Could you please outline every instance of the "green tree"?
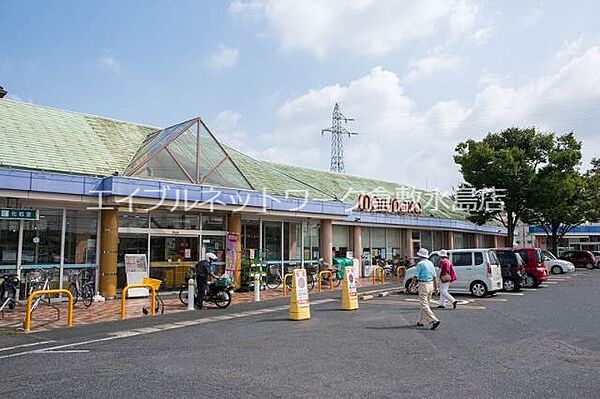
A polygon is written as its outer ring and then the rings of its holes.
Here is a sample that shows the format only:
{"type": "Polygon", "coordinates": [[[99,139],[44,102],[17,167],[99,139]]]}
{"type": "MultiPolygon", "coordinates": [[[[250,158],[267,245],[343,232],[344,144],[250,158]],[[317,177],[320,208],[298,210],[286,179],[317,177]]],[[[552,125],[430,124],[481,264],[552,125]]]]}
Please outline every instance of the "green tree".
{"type": "Polygon", "coordinates": [[[556,254],[559,242],[572,228],[586,222],[591,215],[590,200],[588,193],[588,179],[580,173],[579,168],[581,157],[581,142],[577,141],[573,133],[554,138],[552,149],[548,152],[547,162],[535,175],[530,185],[530,194],[527,199],[528,204],[522,220],[529,224],[541,227],[547,235],[549,248],[556,254]]]}
{"type": "Polygon", "coordinates": [[[589,221],[600,221],[600,159],[595,158],[591,162],[592,168],[585,174],[586,180],[586,192],[589,199],[589,221]]]}
{"type": "Polygon", "coordinates": [[[524,128],[511,127],[498,133],[490,133],[481,141],[471,140],[458,144],[454,158],[459,167],[465,181],[477,189],[493,188],[506,190],[505,205],[504,212],[482,210],[470,215],[469,219],[476,223],[482,224],[490,220],[499,220],[507,229],[507,239],[510,246],[514,240],[514,231],[517,223],[526,213],[531,190],[530,186],[540,167],[547,162],[549,153],[553,147],[554,135],[538,132],[534,127],[524,128]]]}

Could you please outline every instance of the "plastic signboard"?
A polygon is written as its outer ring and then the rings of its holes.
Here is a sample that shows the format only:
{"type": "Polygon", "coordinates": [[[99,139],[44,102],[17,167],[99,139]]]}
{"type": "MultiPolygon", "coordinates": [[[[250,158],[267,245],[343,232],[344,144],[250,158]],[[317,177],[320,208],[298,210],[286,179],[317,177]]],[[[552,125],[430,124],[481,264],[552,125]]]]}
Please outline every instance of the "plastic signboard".
{"type": "MultiPolygon", "coordinates": [[[[148,266],[146,254],[125,254],[125,267],[128,285],[135,284],[139,284],[143,283],[143,278],[148,276],[148,266]]],[[[128,297],[141,297],[149,295],[149,290],[145,288],[133,288],[128,291],[128,297]]]]}

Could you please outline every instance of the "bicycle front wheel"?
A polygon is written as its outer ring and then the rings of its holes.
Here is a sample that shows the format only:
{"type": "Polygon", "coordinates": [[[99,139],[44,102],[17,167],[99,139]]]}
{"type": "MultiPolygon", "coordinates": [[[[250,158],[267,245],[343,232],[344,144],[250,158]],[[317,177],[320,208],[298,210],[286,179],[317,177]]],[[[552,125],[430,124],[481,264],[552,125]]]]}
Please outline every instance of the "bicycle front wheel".
{"type": "Polygon", "coordinates": [[[281,276],[278,274],[271,274],[273,275],[268,275],[266,278],[266,284],[267,288],[272,289],[277,289],[280,285],[282,281],[281,280],[281,276]]]}
{"type": "Polygon", "coordinates": [[[183,285],[179,293],[179,298],[182,304],[186,306],[188,305],[188,287],[187,285],[183,285]]]}
{"type": "Polygon", "coordinates": [[[71,283],[68,288],[68,289],[71,293],[73,297],[73,302],[74,306],[76,304],[78,300],[79,294],[77,287],[78,286],[74,283],[71,283]]]}
{"type": "Polygon", "coordinates": [[[94,292],[91,286],[89,285],[85,285],[82,290],[82,295],[83,303],[85,307],[90,307],[93,302],[94,292]]]}

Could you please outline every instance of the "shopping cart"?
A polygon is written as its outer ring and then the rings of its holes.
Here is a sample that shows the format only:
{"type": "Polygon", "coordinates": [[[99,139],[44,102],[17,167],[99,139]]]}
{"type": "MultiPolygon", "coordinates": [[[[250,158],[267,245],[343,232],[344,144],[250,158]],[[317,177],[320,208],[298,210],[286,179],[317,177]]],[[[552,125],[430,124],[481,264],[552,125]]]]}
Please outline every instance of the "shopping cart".
{"type": "MultiPolygon", "coordinates": [[[[161,280],[147,277],[143,277],[143,284],[147,284],[152,286],[154,288],[156,295],[155,294],[156,299],[155,306],[155,314],[159,313],[160,309],[160,314],[164,314],[164,303],[162,299],[159,294],[159,289],[162,282],[161,280]]],[[[142,309],[143,314],[146,315],[150,312],[145,306],[142,309]]]]}

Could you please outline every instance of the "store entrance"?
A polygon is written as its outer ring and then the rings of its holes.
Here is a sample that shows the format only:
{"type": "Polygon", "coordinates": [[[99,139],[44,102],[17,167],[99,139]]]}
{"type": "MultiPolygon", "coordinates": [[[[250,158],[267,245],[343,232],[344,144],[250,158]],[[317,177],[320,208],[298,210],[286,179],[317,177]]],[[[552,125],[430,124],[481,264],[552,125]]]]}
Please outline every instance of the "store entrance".
{"type": "Polygon", "coordinates": [[[199,237],[196,235],[180,236],[164,235],[152,235],[150,239],[150,277],[162,280],[163,282],[161,289],[168,290],[176,290],[184,284],[187,271],[197,263],[199,259],[199,237]]]}

